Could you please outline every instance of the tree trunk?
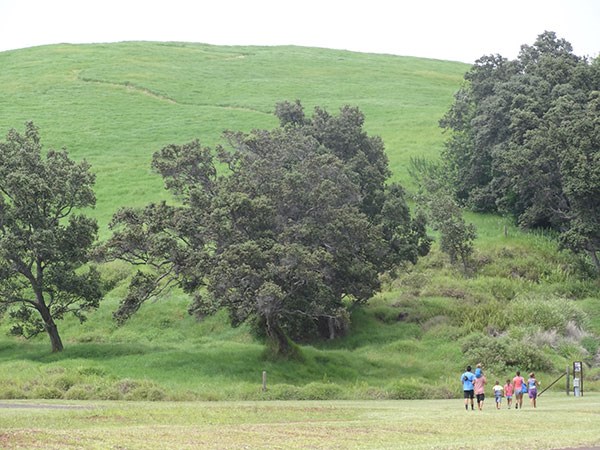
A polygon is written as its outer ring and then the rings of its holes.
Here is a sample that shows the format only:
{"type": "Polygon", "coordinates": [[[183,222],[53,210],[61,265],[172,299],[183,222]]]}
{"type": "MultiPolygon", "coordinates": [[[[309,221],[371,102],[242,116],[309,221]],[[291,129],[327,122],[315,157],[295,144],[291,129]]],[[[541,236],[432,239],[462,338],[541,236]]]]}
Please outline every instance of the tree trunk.
{"type": "Polygon", "coordinates": [[[63,350],[63,344],[58,331],[57,327],[47,306],[43,302],[40,306],[38,303],[38,310],[44,322],[45,329],[50,339],[51,344],[52,352],[59,352],[63,350]]]}
{"type": "Polygon", "coordinates": [[[52,320],[52,324],[46,324],[46,330],[49,336],[52,348],[52,352],[59,352],[63,350],[63,345],[56,325],[52,320]]]}
{"type": "Polygon", "coordinates": [[[588,252],[593,262],[598,273],[600,273],[600,261],[598,257],[597,252],[594,250],[593,250],[588,251],[588,252]]]}
{"type": "Polygon", "coordinates": [[[329,333],[329,339],[331,340],[335,339],[336,335],[335,319],[332,317],[328,317],[327,319],[328,323],[329,333]]]}
{"type": "Polygon", "coordinates": [[[283,356],[289,355],[291,351],[291,347],[289,341],[289,339],[285,333],[278,324],[269,323],[267,327],[267,335],[275,354],[283,356]]]}

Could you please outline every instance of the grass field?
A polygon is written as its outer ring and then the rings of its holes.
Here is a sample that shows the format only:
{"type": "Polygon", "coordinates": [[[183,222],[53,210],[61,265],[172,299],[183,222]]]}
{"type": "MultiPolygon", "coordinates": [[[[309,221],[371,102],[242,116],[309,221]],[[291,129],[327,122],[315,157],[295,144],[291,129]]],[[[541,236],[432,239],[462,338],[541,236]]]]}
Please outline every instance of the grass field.
{"type": "MultiPolygon", "coordinates": [[[[262,397],[257,389],[263,369],[269,373],[269,399],[297,399],[370,400],[460,396],[456,377],[479,355],[468,354],[465,345],[471,340],[495,334],[517,348],[533,336],[538,354],[549,361],[544,371],[531,366],[545,385],[574,360],[582,360],[590,367],[588,388],[599,390],[600,281],[587,273],[584,261],[560,251],[550,235],[519,231],[507,218],[469,214],[466,218],[477,226],[476,255],[478,270],[474,277],[463,277],[436,248],[416,265],[404,268],[396,279],[384,279],[385,290],[353,313],[350,334],[332,342],[302,342],[301,361],[272,361],[264,355],[264,343],[253,337],[246,326],[230,328],[225,312],[198,322],[187,314],[189,299],[176,292],[146,305],[124,327],[117,327],[111,316],[124,294],[131,268],[123,264],[103,265],[100,270],[117,284],[84,325],[69,317],[58,324],[66,349],[60,354],[50,354],[46,335],[28,341],[6,336],[10,324],[0,321],[0,398],[83,400],[87,399],[238,400],[255,400],[262,397]],[[521,317],[508,313],[515,304],[527,313],[521,317]],[[545,313],[527,310],[529,303],[545,313]]],[[[278,123],[272,112],[277,101],[301,99],[308,114],[318,105],[335,114],[341,105],[356,105],[365,113],[367,133],[383,137],[394,179],[411,188],[406,168],[411,156],[437,157],[445,139],[437,124],[446,112],[468,66],[462,63],[296,47],[232,47],[192,44],[133,42],[105,45],[55,45],[0,53],[0,132],[3,136],[11,128],[23,129],[25,120],[32,120],[39,126],[44,149],[66,147],[75,160],[87,158],[97,176],[97,208],[88,212],[99,220],[101,238],[107,238],[109,217],[121,206],[138,206],[168,198],[157,175],[150,171],[151,154],[165,145],[199,138],[205,146],[219,144],[222,131],[274,127],[278,123]]],[[[499,366],[487,372],[502,379],[515,371],[499,366]]]]}
{"type": "Polygon", "coordinates": [[[521,410],[495,409],[492,399],[487,399],[483,411],[465,411],[460,400],[328,402],[141,402],[39,402],[0,401],[0,447],[4,449],[79,449],[145,449],[150,448],[173,449],[267,449],[271,448],[360,449],[552,449],[600,445],[600,395],[592,394],[577,398],[559,394],[541,396],[537,410],[528,405],[521,410]]]}

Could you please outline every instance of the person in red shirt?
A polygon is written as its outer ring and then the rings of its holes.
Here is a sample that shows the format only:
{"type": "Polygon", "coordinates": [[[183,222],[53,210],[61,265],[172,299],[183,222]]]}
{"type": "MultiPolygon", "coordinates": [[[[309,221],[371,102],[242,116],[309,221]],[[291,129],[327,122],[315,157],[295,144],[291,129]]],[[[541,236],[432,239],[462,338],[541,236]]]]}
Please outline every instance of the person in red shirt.
{"type": "Polygon", "coordinates": [[[517,371],[515,376],[512,381],[512,385],[514,390],[515,400],[515,409],[521,408],[522,410],[523,396],[522,387],[525,382],[524,378],[520,375],[520,371],[517,371]]]}
{"type": "Polygon", "coordinates": [[[513,390],[513,386],[510,379],[507,379],[504,388],[504,394],[507,400],[508,409],[510,409],[512,404],[513,390]]]}

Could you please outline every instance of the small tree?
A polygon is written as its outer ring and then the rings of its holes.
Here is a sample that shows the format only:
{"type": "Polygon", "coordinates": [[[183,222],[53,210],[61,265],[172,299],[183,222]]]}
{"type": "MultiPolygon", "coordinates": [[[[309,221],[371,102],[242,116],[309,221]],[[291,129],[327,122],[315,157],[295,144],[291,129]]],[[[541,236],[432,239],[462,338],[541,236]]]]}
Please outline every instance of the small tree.
{"type": "Polygon", "coordinates": [[[5,142],[0,142],[0,312],[9,314],[14,323],[12,334],[31,337],[45,331],[49,336],[53,353],[64,348],[55,321],[71,313],[83,321],[87,310],[97,307],[101,296],[99,273],[91,267],[86,271],[80,270],[88,261],[88,253],[97,236],[96,220],[74,213],[75,209],[94,206],[95,198],[93,190],[94,177],[87,162],[76,163],[68,157],[67,151],[49,150],[44,158],[37,128],[29,121],[23,135],[12,129],[8,134],[5,142]]]}
{"type": "Polygon", "coordinates": [[[452,194],[453,190],[451,182],[446,178],[441,166],[421,158],[415,158],[411,160],[409,172],[418,185],[419,191],[415,196],[418,204],[423,208],[432,228],[440,233],[440,249],[449,256],[451,264],[461,263],[463,273],[468,274],[474,247],[473,243],[477,236],[475,225],[465,223],[462,210],[452,194]]]}

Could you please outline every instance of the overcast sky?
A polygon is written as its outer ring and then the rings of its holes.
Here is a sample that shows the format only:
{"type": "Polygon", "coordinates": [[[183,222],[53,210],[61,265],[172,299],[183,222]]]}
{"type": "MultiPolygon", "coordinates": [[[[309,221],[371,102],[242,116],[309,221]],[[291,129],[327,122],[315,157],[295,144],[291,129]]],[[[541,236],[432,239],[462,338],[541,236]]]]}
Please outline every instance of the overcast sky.
{"type": "Polygon", "coordinates": [[[509,0],[497,1],[475,0],[359,0],[54,0],[0,0],[0,51],[56,43],[92,43],[136,40],[153,41],[180,41],[227,45],[296,45],[433,58],[471,63],[483,55],[497,53],[511,59],[517,56],[521,44],[533,44],[537,36],[546,30],[553,31],[572,44],[577,55],[596,57],[600,50],[600,0],[509,0]]]}

